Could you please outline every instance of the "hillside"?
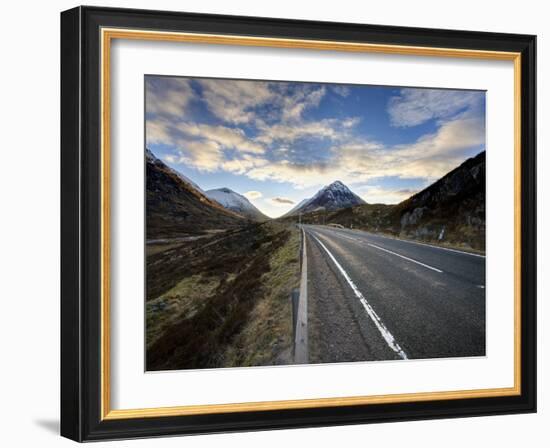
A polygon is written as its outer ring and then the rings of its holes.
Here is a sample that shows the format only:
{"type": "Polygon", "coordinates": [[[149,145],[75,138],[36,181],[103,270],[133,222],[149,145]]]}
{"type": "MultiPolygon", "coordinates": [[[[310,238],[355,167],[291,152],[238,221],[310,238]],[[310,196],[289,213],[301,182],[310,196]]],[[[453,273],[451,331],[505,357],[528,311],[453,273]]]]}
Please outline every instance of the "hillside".
{"type": "Polygon", "coordinates": [[[239,215],[228,210],[209,198],[193,183],[169,167],[147,150],[146,155],[146,230],[147,239],[169,238],[204,234],[210,231],[225,230],[245,225],[248,221],[239,215]]]}
{"type": "Polygon", "coordinates": [[[346,227],[384,233],[406,238],[452,245],[485,251],[485,150],[475,157],[469,159],[437,181],[418,193],[396,205],[374,204],[364,204],[328,213],[322,210],[302,215],[302,222],[320,224],[338,223],[346,227]]]}
{"type": "Polygon", "coordinates": [[[438,240],[466,245],[478,249],[485,249],[485,181],[486,177],[485,150],[475,157],[469,159],[430,186],[394,207],[389,216],[395,231],[399,229],[400,236],[433,240],[438,240]]]}

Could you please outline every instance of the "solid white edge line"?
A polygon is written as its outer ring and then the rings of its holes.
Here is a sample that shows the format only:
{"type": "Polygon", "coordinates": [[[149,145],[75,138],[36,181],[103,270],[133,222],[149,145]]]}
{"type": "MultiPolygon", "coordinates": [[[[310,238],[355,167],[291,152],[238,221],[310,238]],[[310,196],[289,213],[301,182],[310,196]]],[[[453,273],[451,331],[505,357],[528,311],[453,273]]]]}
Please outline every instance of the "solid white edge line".
{"type": "Polygon", "coordinates": [[[442,273],[443,271],[439,269],[416,260],[405,256],[387,249],[381,247],[371,243],[367,243],[369,246],[377,249],[391,254],[397,256],[406,260],[412,262],[439,273],[442,273]]]}
{"type": "Polygon", "coordinates": [[[408,359],[407,355],[397,342],[394,337],[389,331],[358,288],[344,269],[328,249],[316,236],[309,234],[317,241],[326,252],[350,286],[371,319],[375,325],[390,348],[403,359],[408,359]]]}

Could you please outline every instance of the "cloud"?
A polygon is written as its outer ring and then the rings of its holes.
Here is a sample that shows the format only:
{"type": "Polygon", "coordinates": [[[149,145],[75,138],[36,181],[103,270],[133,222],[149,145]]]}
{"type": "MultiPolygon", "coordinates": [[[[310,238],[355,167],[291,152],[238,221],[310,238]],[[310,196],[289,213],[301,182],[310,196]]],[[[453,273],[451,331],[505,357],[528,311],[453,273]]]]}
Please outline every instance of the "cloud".
{"type": "Polygon", "coordinates": [[[341,121],[341,125],[345,128],[349,129],[354,127],[360,123],[361,119],[360,117],[349,117],[351,118],[347,118],[341,121]]]}
{"type": "MultiPolygon", "coordinates": [[[[301,139],[311,139],[335,141],[350,132],[359,121],[358,117],[330,118],[315,120],[304,120],[304,112],[319,105],[326,93],[327,88],[318,84],[274,83],[258,81],[218,80],[189,80],[177,78],[147,77],[146,82],[148,105],[148,114],[146,128],[147,145],[160,144],[173,147],[181,156],[195,167],[209,170],[220,169],[238,173],[264,165],[266,161],[258,157],[254,159],[237,156],[229,157],[228,151],[260,155],[266,153],[266,148],[274,144],[283,144],[279,153],[289,152],[288,145],[301,139]],[[209,110],[225,124],[199,122],[182,119],[186,107],[191,100],[201,101],[209,110]],[[208,157],[202,157],[195,154],[195,148],[208,148],[208,157]],[[214,161],[221,161],[217,168],[213,167],[214,161]]],[[[271,152],[277,148],[270,147],[271,152]]]]}
{"type": "Polygon", "coordinates": [[[260,157],[251,156],[246,154],[241,157],[236,157],[228,159],[225,156],[223,147],[214,141],[206,140],[184,141],[176,152],[180,155],[176,163],[184,163],[189,166],[197,169],[201,171],[213,172],[218,171],[224,171],[242,175],[254,168],[268,164],[269,161],[260,157]]]}
{"type": "Polygon", "coordinates": [[[185,115],[188,106],[195,96],[189,79],[161,77],[145,77],[145,97],[146,113],[151,115],[172,116],[181,117],[185,115]]]}
{"type": "Polygon", "coordinates": [[[342,85],[335,85],[331,87],[333,91],[333,92],[342,97],[348,97],[351,91],[350,92],[350,88],[342,85]]]}
{"type": "Polygon", "coordinates": [[[200,170],[210,172],[218,170],[223,161],[223,156],[221,146],[215,142],[202,140],[204,141],[188,141],[180,151],[180,156],[179,163],[184,163],[200,170]]]}
{"type": "Polygon", "coordinates": [[[337,167],[320,162],[312,163],[294,163],[287,160],[282,160],[269,163],[252,169],[246,173],[249,178],[260,181],[271,180],[279,182],[288,182],[299,188],[310,186],[323,184],[326,178],[331,176],[337,171],[337,167]]]}
{"type": "Polygon", "coordinates": [[[255,116],[253,110],[258,107],[267,103],[273,99],[274,94],[269,87],[269,83],[265,82],[256,82],[232,80],[226,80],[222,81],[213,79],[211,80],[201,80],[197,82],[202,87],[202,96],[208,109],[217,117],[226,122],[236,124],[241,124],[251,122],[255,116]]]}
{"type": "Polygon", "coordinates": [[[442,176],[455,167],[464,160],[467,152],[476,147],[481,148],[485,142],[485,124],[481,118],[460,117],[442,124],[436,132],[422,136],[413,143],[388,146],[377,144],[368,143],[369,148],[364,148],[359,144],[340,147],[340,164],[348,169],[352,177],[362,178],[366,180],[370,178],[386,176],[394,176],[402,178],[419,178],[436,179],[442,176]]]}
{"type": "Polygon", "coordinates": [[[304,137],[326,138],[334,140],[338,137],[338,133],[335,127],[335,122],[332,120],[323,120],[315,122],[301,123],[299,126],[287,124],[276,124],[271,126],[263,125],[260,127],[261,133],[256,139],[257,141],[268,144],[278,141],[288,143],[304,137]]]}
{"type": "Polygon", "coordinates": [[[163,157],[164,160],[169,163],[175,164],[179,162],[179,157],[176,156],[172,154],[168,154],[163,157]]]}
{"type": "Polygon", "coordinates": [[[180,123],[176,128],[180,131],[189,136],[196,137],[215,142],[223,147],[249,153],[261,154],[265,152],[265,148],[261,145],[248,138],[243,130],[239,128],[231,128],[219,125],[212,125],[192,123],[180,123]]]}
{"type": "Polygon", "coordinates": [[[442,119],[449,118],[466,109],[476,108],[484,97],[484,93],[477,91],[462,91],[439,89],[423,89],[405,88],[400,91],[399,95],[390,98],[387,108],[390,118],[391,124],[396,127],[409,127],[421,124],[431,119],[442,119]]]}
{"type": "Polygon", "coordinates": [[[359,122],[352,119],[342,121],[333,119],[324,119],[319,121],[303,122],[298,125],[283,123],[270,126],[264,124],[260,126],[261,133],[255,140],[265,144],[270,144],[276,141],[285,143],[289,143],[304,137],[310,137],[318,139],[324,139],[337,140],[341,135],[338,129],[340,127],[350,128],[359,122]]]}
{"type": "Polygon", "coordinates": [[[389,204],[395,204],[407,199],[416,193],[421,190],[408,188],[398,189],[384,187],[377,185],[373,185],[371,186],[361,187],[355,190],[367,203],[374,204],[378,203],[389,204]]]}
{"type": "Polygon", "coordinates": [[[263,124],[267,121],[297,122],[302,119],[302,115],[307,109],[317,107],[327,92],[325,86],[279,82],[273,82],[238,80],[195,80],[201,91],[201,97],[209,111],[225,123],[234,124],[263,124]]]}
{"type": "Polygon", "coordinates": [[[247,199],[252,200],[261,198],[263,195],[261,192],[257,191],[247,191],[249,192],[245,192],[244,195],[247,199]]]}
{"type": "Polygon", "coordinates": [[[305,85],[300,85],[297,88],[293,86],[294,91],[291,95],[284,94],[280,95],[279,100],[282,106],[281,120],[285,122],[294,122],[301,119],[303,113],[306,109],[319,106],[322,99],[326,93],[326,88],[324,87],[316,88],[305,85]]]}
{"type": "Polygon", "coordinates": [[[170,127],[170,122],[163,119],[148,119],[146,122],[146,142],[148,147],[152,144],[162,144],[169,145],[174,143],[174,140],[171,134],[170,127]]]}
{"type": "Polygon", "coordinates": [[[179,154],[178,160],[172,155],[173,163],[185,163],[202,171],[215,171],[220,169],[241,174],[267,162],[264,158],[250,156],[263,154],[265,150],[263,146],[247,137],[244,131],[238,128],[231,128],[218,125],[212,125],[182,122],[176,122],[164,119],[149,119],[146,124],[146,141],[148,146],[155,144],[161,144],[173,147],[175,152],[179,154]],[[225,151],[233,151],[238,154],[230,159],[225,158],[225,151]]]}
{"type": "Polygon", "coordinates": [[[230,172],[236,174],[246,174],[250,170],[256,167],[262,166],[267,164],[270,162],[266,159],[255,157],[250,157],[245,155],[241,158],[233,158],[229,160],[224,161],[218,168],[224,171],[230,172]]]}
{"type": "Polygon", "coordinates": [[[273,205],[279,206],[283,206],[292,205],[295,203],[294,201],[288,198],[284,197],[274,197],[269,199],[271,201],[273,205]]]}
{"type": "Polygon", "coordinates": [[[330,150],[330,156],[327,160],[305,163],[299,163],[286,159],[278,160],[258,166],[248,171],[245,175],[256,180],[270,180],[290,183],[300,188],[322,185],[335,179],[339,179],[348,184],[364,182],[380,177],[415,178],[423,178],[434,180],[442,176],[462,162],[472,148],[482,148],[485,142],[485,126],[483,118],[465,115],[441,124],[436,132],[422,136],[410,144],[389,145],[355,137],[342,142],[337,142],[330,150]]]}

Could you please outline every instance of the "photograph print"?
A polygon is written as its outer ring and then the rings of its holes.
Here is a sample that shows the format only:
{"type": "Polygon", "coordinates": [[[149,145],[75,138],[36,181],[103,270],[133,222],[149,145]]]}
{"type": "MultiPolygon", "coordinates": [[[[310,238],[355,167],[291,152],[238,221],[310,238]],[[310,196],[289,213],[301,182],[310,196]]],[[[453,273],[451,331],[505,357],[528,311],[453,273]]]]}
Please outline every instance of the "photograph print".
{"type": "Polygon", "coordinates": [[[440,358],[479,357],[486,355],[485,240],[485,118],[485,91],[389,86],[200,78],[147,75],[145,79],[145,141],[146,371],[354,362],[405,361],[440,358]]]}

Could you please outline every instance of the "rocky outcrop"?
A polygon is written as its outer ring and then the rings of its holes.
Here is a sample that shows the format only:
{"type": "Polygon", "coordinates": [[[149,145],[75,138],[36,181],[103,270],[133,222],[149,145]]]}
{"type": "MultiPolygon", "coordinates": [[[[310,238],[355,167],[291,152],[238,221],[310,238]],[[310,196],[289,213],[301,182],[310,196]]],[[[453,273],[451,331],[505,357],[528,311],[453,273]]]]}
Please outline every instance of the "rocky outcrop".
{"type": "Polygon", "coordinates": [[[404,237],[415,238],[448,242],[478,249],[484,249],[485,243],[485,151],[475,157],[467,160],[458,167],[430,186],[395,207],[392,213],[394,220],[399,219],[399,228],[393,228],[394,232],[404,237]]]}

